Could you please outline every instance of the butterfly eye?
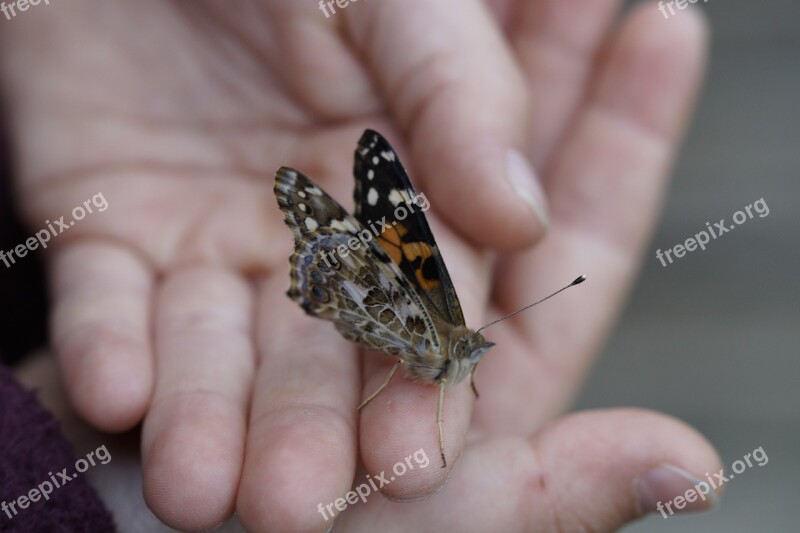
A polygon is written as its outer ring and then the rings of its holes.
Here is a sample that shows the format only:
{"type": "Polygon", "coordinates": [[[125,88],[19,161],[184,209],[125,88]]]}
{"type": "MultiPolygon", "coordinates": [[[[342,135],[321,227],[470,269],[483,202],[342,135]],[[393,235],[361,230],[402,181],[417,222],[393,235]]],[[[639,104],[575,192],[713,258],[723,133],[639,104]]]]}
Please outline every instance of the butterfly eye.
{"type": "Polygon", "coordinates": [[[471,351],[467,343],[463,340],[459,340],[454,347],[454,351],[457,357],[462,358],[469,357],[471,351]]]}

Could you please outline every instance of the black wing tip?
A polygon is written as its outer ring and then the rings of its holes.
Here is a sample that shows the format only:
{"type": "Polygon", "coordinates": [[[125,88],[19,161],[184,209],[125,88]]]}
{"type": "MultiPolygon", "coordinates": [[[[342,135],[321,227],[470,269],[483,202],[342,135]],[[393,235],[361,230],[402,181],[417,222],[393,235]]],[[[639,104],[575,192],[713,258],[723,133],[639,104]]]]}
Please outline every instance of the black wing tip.
{"type": "Polygon", "coordinates": [[[379,132],[370,128],[364,130],[358,142],[358,146],[361,147],[372,148],[376,146],[379,146],[384,149],[388,148],[394,151],[388,140],[379,132]]]}
{"type": "Polygon", "coordinates": [[[371,140],[376,137],[381,140],[384,137],[378,132],[370,128],[366,128],[362,134],[361,139],[360,137],[360,142],[368,140],[371,140]]]}

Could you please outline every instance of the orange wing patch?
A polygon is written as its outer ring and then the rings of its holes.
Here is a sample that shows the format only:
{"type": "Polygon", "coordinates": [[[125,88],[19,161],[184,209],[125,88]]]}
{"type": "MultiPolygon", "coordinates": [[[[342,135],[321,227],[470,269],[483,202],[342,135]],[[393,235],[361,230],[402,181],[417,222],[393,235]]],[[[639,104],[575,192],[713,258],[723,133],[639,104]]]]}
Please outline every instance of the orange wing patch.
{"type": "Polygon", "coordinates": [[[412,269],[418,286],[425,290],[435,289],[440,283],[433,256],[433,252],[430,246],[424,242],[419,241],[413,242],[404,242],[403,237],[409,232],[402,224],[398,224],[382,232],[377,241],[394,263],[402,269],[407,267],[412,269]]]}
{"type": "Polygon", "coordinates": [[[397,225],[396,226],[388,228],[378,237],[377,242],[390,257],[393,263],[400,266],[403,259],[402,242],[402,236],[406,234],[408,231],[403,225],[397,225]]]}

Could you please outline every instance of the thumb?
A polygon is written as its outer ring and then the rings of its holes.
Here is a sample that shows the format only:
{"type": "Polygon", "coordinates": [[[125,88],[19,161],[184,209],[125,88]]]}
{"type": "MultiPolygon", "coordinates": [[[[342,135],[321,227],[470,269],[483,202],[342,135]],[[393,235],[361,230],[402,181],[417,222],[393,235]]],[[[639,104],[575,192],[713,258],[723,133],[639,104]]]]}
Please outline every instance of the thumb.
{"type": "Polygon", "coordinates": [[[530,245],[541,236],[547,224],[545,199],[538,180],[521,148],[527,143],[530,101],[525,83],[495,19],[480,0],[387,0],[348,11],[348,27],[354,41],[363,54],[393,117],[407,139],[419,187],[430,197],[433,208],[453,227],[477,244],[508,250],[530,245]]]}
{"type": "Polygon", "coordinates": [[[708,489],[700,484],[720,470],[720,459],[708,442],[692,428],[677,420],[657,413],[631,409],[615,409],[578,413],[559,420],[531,438],[508,435],[473,442],[463,453],[444,490],[432,497],[416,502],[410,514],[407,505],[374,498],[363,507],[362,515],[344,513],[337,524],[349,531],[360,519],[367,523],[405,521],[405,530],[446,531],[514,531],[537,532],[562,531],[614,531],[647,513],[659,513],[659,501],[668,519],[672,508],[674,514],[712,508],[722,490],[717,482],[708,489]]]}
{"type": "Polygon", "coordinates": [[[718,493],[723,490],[714,483],[708,483],[706,473],[717,472],[721,468],[719,457],[707,441],[693,429],[677,420],[658,413],[632,409],[615,409],[585,412],[570,416],[549,427],[536,438],[534,448],[542,470],[541,479],[547,480],[547,497],[540,504],[542,514],[549,508],[564,530],[586,529],[596,531],[613,531],[647,513],[662,513],[665,519],[674,514],[711,509],[718,501],[718,493]]]}

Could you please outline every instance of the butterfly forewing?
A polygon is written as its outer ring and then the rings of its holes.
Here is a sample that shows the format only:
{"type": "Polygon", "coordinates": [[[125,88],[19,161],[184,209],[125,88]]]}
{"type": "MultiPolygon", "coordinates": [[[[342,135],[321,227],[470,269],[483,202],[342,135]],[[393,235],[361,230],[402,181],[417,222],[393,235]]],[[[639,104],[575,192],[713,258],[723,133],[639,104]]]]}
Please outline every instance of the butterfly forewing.
{"type": "Polygon", "coordinates": [[[372,130],[366,130],[359,141],[355,154],[354,174],[356,181],[354,196],[355,202],[355,217],[365,226],[379,224],[383,229],[377,241],[424,300],[427,310],[440,321],[454,326],[465,325],[458,298],[419,201],[414,199],[419,198],[394,150],[382,135],[372,130]]]}

